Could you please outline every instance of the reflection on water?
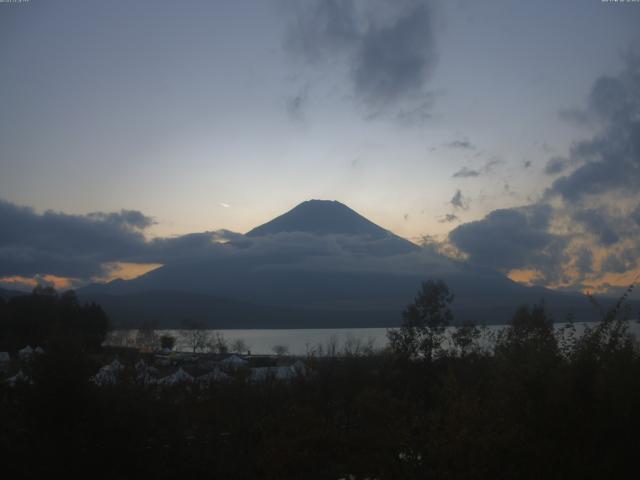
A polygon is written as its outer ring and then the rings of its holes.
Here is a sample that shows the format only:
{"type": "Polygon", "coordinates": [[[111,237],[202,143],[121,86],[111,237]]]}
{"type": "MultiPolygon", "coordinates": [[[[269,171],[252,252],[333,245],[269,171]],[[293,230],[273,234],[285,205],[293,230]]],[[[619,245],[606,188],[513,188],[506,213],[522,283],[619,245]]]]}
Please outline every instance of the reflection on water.
{"type": "MultiPolygon", "coordinates": [[[[365,348],[382,349],[388,344],[386,328],[363,328],[333,329],[244,329],[208,330],[209,336],[213,341],[216,333],[220,333],[230,347],[240,339],[246,344],[244,348],[254,354],[272,354],[277,350],[294,355],[304,355],[318,351],[320,346],[325,352],[329,348],[339,352],[346,348],[365,348]]],[[[167,335],[175,337],[177,341],[175,349],[179,351],[191,351],[184,330],[156,330],[152,332],[144,332],[136,330],[117,330],[110,333],[105,343],[106,345],[140,347],[140,343],[157,342],[160,336],[167,335]]],[[[480,344],[485,347],[490,345],[499,331],[505,327],[502,325],[484,326],[480,344]]],[[[634,320],[629,323],[630,331],[640,338],[640,323],[634,320]]],[[[575,322],[576,334],[581,334],[586,326],[593,326],[593,323],[575,322]]],[[[556,329],[562,329],[566,324],[557,322],[556,329]]],[[[449,335],[455,330],[452,326],[448,331],[449,335]]]]}

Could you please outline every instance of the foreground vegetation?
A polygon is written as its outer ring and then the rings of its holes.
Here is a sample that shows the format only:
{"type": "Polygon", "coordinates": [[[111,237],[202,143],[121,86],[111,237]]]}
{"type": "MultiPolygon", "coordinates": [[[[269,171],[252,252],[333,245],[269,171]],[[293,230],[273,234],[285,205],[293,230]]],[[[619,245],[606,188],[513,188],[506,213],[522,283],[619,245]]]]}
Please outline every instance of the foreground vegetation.
{"type": "MultiPolygon", "coordinates": [[[[309,371],[283,382],[273,378],[251,383],[241,367],[224,379],[204,385],[192,383],[162,387],[140,383],[130,376],[113,385],[99,387],[90,380],[111,352],[95,352],[90,341],[82,343],[65,333],[48,339],[45,351],[23,367],[30,381],[0,384],[0,453],[6,478],[31,478],[56,472],[98,478],[158,478],[285,479],[369,479],[636,478],[640,408],[640,349],[630,333],[622,302],[603,314],[600,322],[578,336],[569,328],[556,332],[542,305],[520,308],[490,349],[481,346],[481,332],[471,324],[458,328],[450,348],[443,348],[444,327],[453,319],[448,307],[453,298],[444,284],[428,281],[404,313],[403,328],[390,333],[390,348],[382,353],[354,347],[335,354],[319,353],[304,359],[309,371]]],[[[120,352],[120,360],[130,368],[142,355],[135,352],[120,352]]]]}

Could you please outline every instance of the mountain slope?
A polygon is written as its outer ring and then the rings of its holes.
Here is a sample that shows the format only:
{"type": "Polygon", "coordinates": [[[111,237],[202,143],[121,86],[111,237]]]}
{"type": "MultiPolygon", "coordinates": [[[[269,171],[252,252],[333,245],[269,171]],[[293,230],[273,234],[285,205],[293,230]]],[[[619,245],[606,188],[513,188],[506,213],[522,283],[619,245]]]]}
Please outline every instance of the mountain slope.
{"type": "Polygon", "coordinates": [[[496,271],[476,267],[444,257],[432,249],[420,247],[385,230],[338,202],[312,200],[301,204],[290,211],[224,245],[215,244],[208,254],[169,263],[136,279],[93,285],[80,290],[82,296],[100,301],[118,317],[143,318],[155,315],[176,326],[188,314],[227,327],[246,328],[294,326],[305,327],[397,325],[404,307],[412,300],[422,281],[432,278],[444,280],[456,296],[454,307],[457,319],[488,323],[501,323],[508,320],[518,305],[544,300],[559,320],[570,311],[582,320],[593,313],[588,304],[581,296],[554,292],[540,287],[530,288],[516,283],[496,271]],[[168,297],[159,292],[174,292],[168,297]]]}
{"type": "Polygon", "coordinates": [[[257,227],[246,233],[249,238],[286,232],[303,232],[324,235],[330,234],[361,235],[376,238],[382,238],[393,234],[370,221],[345,205],[337,201],[315,200],[309,200],[298,205],[289,211],[264,224],[257,227]]]}
{"type": "Polygon", "coordinates": [[[134,328],[145,323],[152,323],[161,328],[180,328],[184,320],[197,320],[203,322],[208,328],[221,329],[246,328],[312,328],[317,327],[334,328],[385,327],[397,325],[396,312],[372,309],[355,311],[341,310],[323,310],[261,305],[203,294],[179,291],[166,291],[160,290],[121,295],[97,294],[83,294],[78,297],[82,301],[94,301],[102,306],[116,328],[134,328]]]}

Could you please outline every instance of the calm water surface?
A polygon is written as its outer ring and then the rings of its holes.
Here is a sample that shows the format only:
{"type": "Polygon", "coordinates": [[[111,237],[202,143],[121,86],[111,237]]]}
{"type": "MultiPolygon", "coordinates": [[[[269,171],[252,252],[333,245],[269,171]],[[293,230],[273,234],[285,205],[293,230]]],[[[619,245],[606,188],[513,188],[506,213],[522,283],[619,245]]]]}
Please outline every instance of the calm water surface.
{"type": "MultiPolygon", "coordinates": [[[[289,353],[295,355],[305,355],[317,350],[321,347],[326,350],[328,346],[333,344],[339,352],[346,346],[353,347],[358,344],[362,347],[369,345],[376,349],[383,349],[387,344],[387,328],[357,328],[337,329],[239,329],[207,330],[212,338],[216,333],[220,333],[228,344],[232,344],[235,340],[243,340],[251,354],[272,354],[276,346],[285,346],[289,353]]],[[[120,330],[111,332],[105,344],[125,346],[139,346],[139,336],[137,330],[120,330]]],[[[185,330],[155,330],[155,336],[170,335],[177,339],[176,350],[189,352],[190,348],[184,339],[185,330]]],[[[491,343],[492,336],[498,333],[505,326],[501,325],[486,326],[481,344],[487,345],[491,343]]],[[[629,322],[630,331],[640,338],[640,323],[635,320],[629,322]]],[[[587,325],[596,325],[591,323],[575,322],[575,328],[579,335],[587,325]]],[[[567,324],[557,323],[556,328],[561,328],[567,324]]],[[[450,334],[454,329],[449,329],[450,334]]]]}

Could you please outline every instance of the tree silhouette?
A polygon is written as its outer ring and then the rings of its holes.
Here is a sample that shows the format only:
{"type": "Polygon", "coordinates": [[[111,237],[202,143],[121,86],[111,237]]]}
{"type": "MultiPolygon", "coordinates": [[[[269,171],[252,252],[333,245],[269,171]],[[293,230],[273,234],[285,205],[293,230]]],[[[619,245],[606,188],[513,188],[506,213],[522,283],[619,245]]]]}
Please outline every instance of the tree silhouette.
{"type": "Polygon", "coordinates": [[[403,322],[400,328],[396,330],[389,330],[388,335],[391,349],[396,353],[408,357],[420,357],[430,361],[439,354],[445,329],[453,319],[453,315],[449,307],[455,297],[450,292],[447,285],[441,280],[429,280],[423,283],[413,303],[407,306],[403,313],[403,322]]]}
{"type": "Polygon", "coordinates": [[[160,345],[162,349],[166,349],[171,350],[175,347],[176,342],[176,338],[174,336],[168,335],[165,334],[160,337],[160,345]]]}
{"type": "Polygon", "coordinates": [[[186,320],[182,322],[185,329],[181,334],[184,342],[192,349],[193,353],[200,351],[204,351],[209,345],[211,340],[211,336],[204,323],[200,321],[186,320]]]}
{"type": "Polygon", "coordinates": [[[91,350],[98,350],[105,338],[109,323],[106,315],[100,306],[94,303],[80,304],[74,291],[67,291],[60,295],[51,287],[37,286],[30,295],[22,295],[11,298],[0,310],[0,348],[8,350],[16,350],[27,345],[44,347],[57,339],[64,339],[91,350]]]}
{"type": "Polygon", "coordinates": [[[282,345],[278,344],[273,346],[272,349],[275,355],[280,356],[284,356],[288,354],[289,350],[289,349],[286,345],[282,345]]]}
{"type": "Polygon", "coordinates": [[[232,343],[230,347],[231,351],[238,353],[242,353],[247,351],[248,347],[246,343],[243,339],[237,339],[232,342],[232,343]]]}

